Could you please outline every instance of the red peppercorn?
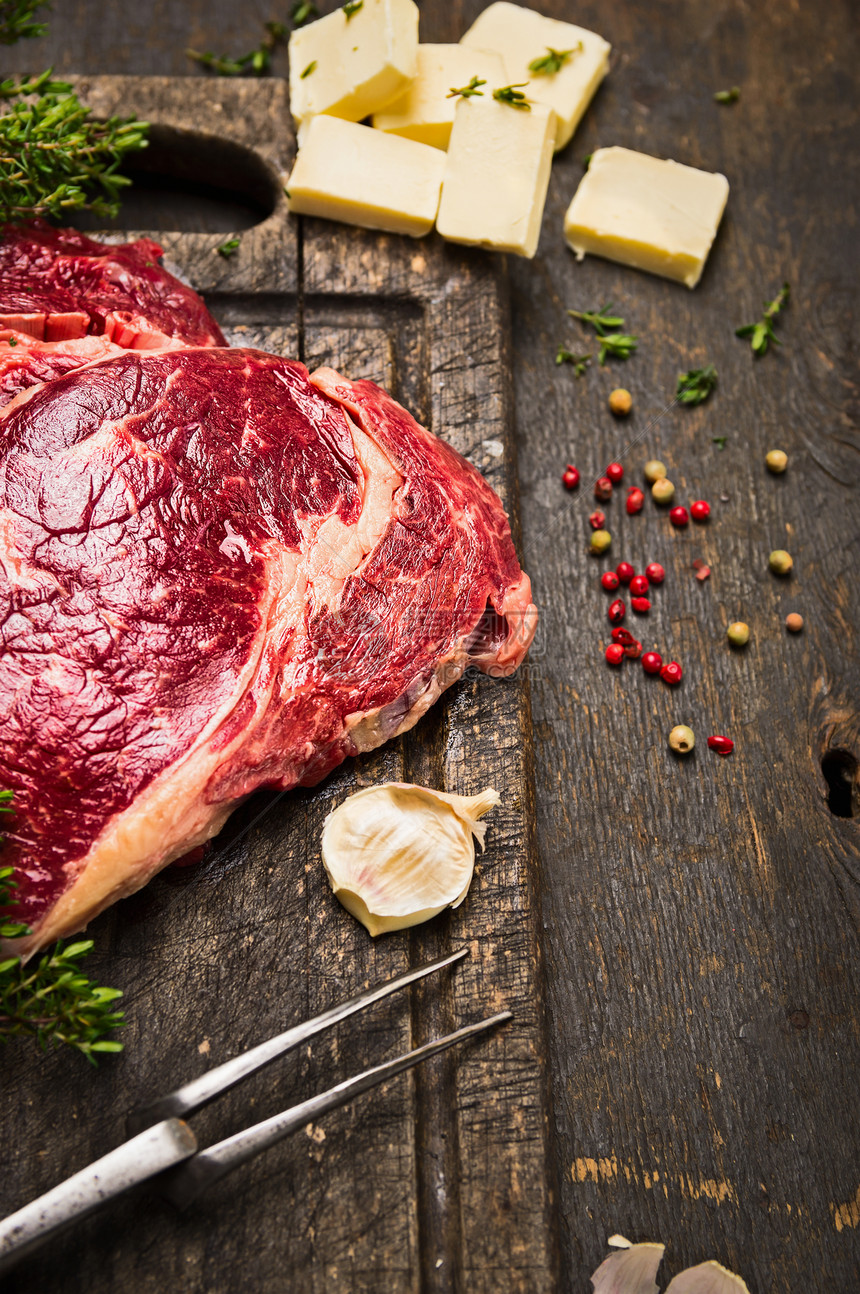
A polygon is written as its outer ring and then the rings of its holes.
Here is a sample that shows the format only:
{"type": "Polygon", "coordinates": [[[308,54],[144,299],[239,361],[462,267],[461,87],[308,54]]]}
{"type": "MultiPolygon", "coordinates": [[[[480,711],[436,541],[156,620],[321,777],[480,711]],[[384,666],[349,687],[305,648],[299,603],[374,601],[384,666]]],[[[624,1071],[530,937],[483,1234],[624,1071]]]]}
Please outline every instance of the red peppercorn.
{"type": "Polygon", "coordinates": [[[734,743],[732,739],[722,735],[715,735],[707,738],[707,744],[710,749],[715,751],[718,755],[725,756],[731,754],[734,748],[734,743]]]}
{"type": "Polygon", "coordinates": [[[608,617],[611,624],[616,625],[625,619],[626,611],[625,603],[621,599],[617,599],[608,607],[608,617]]]}
{"type": "Polygon", "coordinates": [[[595,482],[594,489],[594,497],[600,501],[607,501],[611,498],[613,487],[612,482],[607,476],[602,476],[595,482]]]}
{"type": "Polygon", "coordinates": [[[649,582],[646,576],[641,574],[633,577],[630,581],[629,587],[631,594],[639,597],[646,596],[649,591],[649,582]]]}
{"type": "Polygon", "coordinates": [[[566,489],[571,490],[577,487],[580,481],[580,472],[572,465],[568,464],[562,475],[562,482],[566,489]]]}
{"type": "Polygon", "coordinates": [[[624,475],[624,470],[622,465],[617,462],[613,462],[608,465],[605,475],[614,485],[620,483],[624,475]]]}
{"type": "Polygon", "coordinates": [[[601,511],[596,511],[589,515],[588,521],[593,530],[599,530],[604,528],[606,519],[605,514],[601,511]]]}
{"type": "Polygon", "coordinates": [[[631,605],[634,611],[639,614],[645,614],[649,612],[651,608],[651,603],[649,599],[645,597],[633,597],[631,600],[631,605]]]}
{"type": "Polygon", "coordinates": [[[612,643],[605,648],[605,658],[608,664],[615,666],[619,665],[623,662],[625,655],[624,649],[620,644],[612,643]]]}
{"type": "Polygon", "coordinates": [[[710,506],[706,501],[700,500],[692,503],[690,509],[690,514],[693,520],[700,523],[708,520],[711,511],[710,506]]]}
{"type": "Polygon", "coordinates": [[[612,592],[618,589],[620,582],[615,572],[611,571],[605,571],[601,577],[601,583],[604,590],[612,592]]]}
{"type": "Polygon", "coordinates": [[[616,574],[621,583],[625,585],[629,585],[635,574],[635,569],[629,562],[623,561],[616,567],[616,574]]]}
{"type": "Polygon", "coordinates": [[[645,653],[642,657],[642,665],[646,673],[651,674],[655,674],[659,673],[662,667],[662,657],[656,652],[653,651],[645,653]]]}
{"type": "Polygon", "coordinates": [[[682,671],[681,666],[676,662],[672,661],[664,665],[660,670],[660,676],[662,680],[668,684],[673,685],[680,683],[682,676],[682,671]]]}
{"type": "Polygon", "coordinates": [[[612,641],[625,645],[629,645],[636,641],[629,629],[625,627],[614,627],[611,632],[612,641]]]}
{"type": "Polygon", "coordinates": [[[629,515],[634,515],[642,511],[644,503],[644,494],[642,490],[637,487],[629,487],[626,503],[626,510],[629,515]]]}
{"type": "Polygon", "coordinates": [[[639,659],[642,650],[640,642],[634,640],[624,646],[624,654],[626,658],[633,659],[639,659]]]}
{"type": "Polygon", "coordinates": [[[647,565],[645,569],[645,574],[651,584],[660,584],[664,581],[665,575],[665,570],[659,563],[653,562],[647,565]]]}
{"type": "Polygon", "coordinates": [[[687,509],[682,506],[678,506],[671,509],[669,515],[670,520],[673,525],[678,528],[686,527],[689,521],[689,515],[687,509]]]}

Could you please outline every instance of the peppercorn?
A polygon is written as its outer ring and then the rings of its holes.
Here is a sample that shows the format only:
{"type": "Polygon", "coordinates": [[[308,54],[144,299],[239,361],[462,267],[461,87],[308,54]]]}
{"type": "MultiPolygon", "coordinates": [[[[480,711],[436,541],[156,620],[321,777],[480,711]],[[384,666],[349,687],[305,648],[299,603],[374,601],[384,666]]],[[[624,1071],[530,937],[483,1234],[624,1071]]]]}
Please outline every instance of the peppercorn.
{"type": "Polygon", "coordinates": [[[670,510],[669,516],[672,525],[678,528],[683,528],[687,526],[689,522],[689,515],[687,509],[682,506],[676,506],[670,510]]]}
{"type": "Polygon", "coordinates": [[[608,401],[610,411],[616,416],[621,417],[627,416],[630,412],[632,407],[632,397],[628,390],[621,388],[617,388],[612,391],[609,396],[608,401]]]}
{"type": "Polygon", "coordinates": [[[609,500],[612,494],[613,486],[611,479],[606,476],[602,476],[595,481],[594,490],[594,496],[597,500],[605,502],[609,500]]]}
{"type": "Polygon", "coordinates": [[[651,608],[651,601],[646,597],[638,596],[631,598],[631,605],[634,611],[639,614],[647,614],[651,608]]]}
{"type": "Polygon", "coordinates": [[[652,497],[657,504],[663,506],[668,505],[674,497],[675,489],[673,483],[663,476],[654,481],[651,488],[652,497]]]}
{"type": "Polygon", "coordinates": [[[605,475],[614,485],[620,483],[624,475],[624,470],[621,464],[613,461],[607,467],[605,475]]]}
{"type": "Polygon", "coordinates": [[[667,470],[664,464],[658,460],[650,460],[646,462],[644,469],[644,474],[647,482],[651,484],[667,476],[667,470]]]}
{"type": "Polygon", "coordinates": [[[615,572],[607,571],[601,575],[601,583],[604,590],[612,592],[618,589],[620,582],[615,572]]]}
{"type": "Polygon", "coordinates": [[[629,582],[630,592],[632,595],[642,597],[647,595],[649,591],[649,582],[646,576],[641,574],[633,577],[629,582]]]}
{"type": "Polygon", "coordinates": [[[680,683],[683,675],[681,666],[676,661],[671,661],[660,668],[660,676],[663,681],[670,685],[676,685],[680,683]]]}
{"type": "Polygon", "coordinates": [[[642,665],[646,673],[651,674],[655,674],[659,673],[662,667],[662,657],[655,651],[645,653],[642,657],[642,665]]]}
{"type": "Polygon", "coordinates": [[[654,562],[647,564],[645,570],[645,574],[651,584],[661,584],[665,578],[665,571],[661,564],[654,562]]]}
{"type": "Polygon", "coordinates": [[[609,665],[616,666],[620,665],[623,661],[625,657],[625,653],[624,649],[620,644],[610,643],[605,650],[605,657],[606,661],[609,665]]]}
{"type": "Polygon", "coordinates": [[[630,584],[635,575],[635,569],[630,562],[621,561],[616,568],[616,574],[621,583],[626,586],[630,584]]]}
{"type": "Polygon", "coordinates": [[[622,599],[617,599],[610,604],[607,613],[610,624],[617,625],[625,618],[626,612],[626,606],[622,599]]]}
{"type": "Polygon", "coordinates": [[[695,736],[691,728],[686,725],[677,725],[670,731],[669,738],[669,744],[671,749],[676,753],[685,755],[691,752],[695,745],[695,736]]]}
{"type": "Polygon", "coordinates": [[[589,515],[589,523],[593,530],[598,530],[603,528],[606,520],[605,513],[598,510],[589,515]]]}
{"type": "Polygon", "coordinates": [[[608,550],[611,544],[611,535],[606,529],[595,529],[590,537],[590,547],[592,552],[599,555],[608,550]]]}
{"type": "Polygon", "coordinates": [[[612,628],[611,633],[612,641],[626,646],[637,642],[629,629],[622,626],[612,628]]]}
{"type": "Polygon", "coordinates": [[[786,616],[785,624],[788,631],[792,633],[797,633],[801,632],[804,626],[803,617],[797,613],[791,613],[786,616]]]}
{"type": "Polygon", "coordinates": [[[733,647],[742,647],[746,645],[750,636],[750,630],[748,625],[744,622],[733,622],[728,626],[727,633],[728,640],[733,647]]]}
{"type": "Polygon", "coordinates": [[[785,472],[788,462],[788,456],[784,451],[778,450],[770,450],[766,456],[766,465],[769,471],[774,474],[781,474],[785,472]]]}
{"type": "Polygon", "coordinates": [[[633,515],[637,514],[642,510],[644,503],[644,494],[642,490],[637,487],[629,487],[626,503],[626,510],[629,515],[633,515]]]}
{"type": "Polygon", "coordinates": [[[642,651],[641,643],[634,639],[630,642],[624,644],[624,653],[626,658],[633,659],[639,659],[642,651]]]}
{"type": "Polygon", "coordinates": [[[578,486],[580,479],[580,472],[573,466],[568,463],[562,475],[562,482],[566,489],[571,490],[578,486]]]}
{"type": "Polygon", "coordinates": [[[783,550],[774,550],[769,555],[768,562],[770,570],[775,574],[781,576],[787,576],[791,571],[793,564],[793,559],[787,551],[783,550]]]}
{"type": "Polygon", "coordinates": [[[692,503],[690,507],[690,514],[693,520],[699,523],[707,521],[711,511],[710,506],[705,500],[697,500],[692,503]]]}

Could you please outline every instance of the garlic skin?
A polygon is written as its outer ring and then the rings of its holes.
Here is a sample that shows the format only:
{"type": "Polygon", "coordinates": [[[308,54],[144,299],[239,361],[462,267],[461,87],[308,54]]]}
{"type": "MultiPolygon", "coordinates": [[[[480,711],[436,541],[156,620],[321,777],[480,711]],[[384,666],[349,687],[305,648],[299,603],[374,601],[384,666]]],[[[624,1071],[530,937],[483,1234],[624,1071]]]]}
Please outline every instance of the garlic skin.
{"type": "Polygon", "coordinates": [[[323,862],[336,898],[361,922],[372,936],[409,927],[433,918],[447,907],[458,907],[468,892],[474,868],[476,838],[483,850],[486,825],[478,820],[501,801],[498,793],[491,787],[470,798],[408,784],[387,783],[354,793],[328,815],[322,830],[321,847],[323,862]]]}

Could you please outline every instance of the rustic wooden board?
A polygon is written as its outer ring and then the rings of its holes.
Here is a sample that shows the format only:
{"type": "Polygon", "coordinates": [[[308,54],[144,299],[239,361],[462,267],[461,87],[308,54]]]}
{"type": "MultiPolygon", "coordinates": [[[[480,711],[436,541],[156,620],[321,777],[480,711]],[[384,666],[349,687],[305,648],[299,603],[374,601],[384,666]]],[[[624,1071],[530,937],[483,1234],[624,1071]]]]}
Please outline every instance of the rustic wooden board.
{"type": "MultiPolygon", "coordinates": [[[[92,1074],[75,1055],[34,1056],[21,1047],[4,1058],[4,1124],[17,1130],[2,1184],[2,1208],[7,1211],[123,1139],[125,1113],[137,1104],[374,982],[456,946],[467,945],[471,956],[456,972],[383,1005],[237,1090],[192,1121],[212,1139],[451,1028],[508,1006],[516,1019],[485,1042],[444,1056],[294,1138],[219,1186],[181,1218],[150,1195],[124,1201],[20,1266],[8,1289],[231,1291],[244,1288],[320,1291],[548,1291],[557,1287],[556,1247],[551,1200],[543,1011],[532,835],[534,817],[528,693],[523,678],[496,682],[472,671],[412,733],[340,770],[314,791],[255,798],[228,827],[209,861],[191,869],[169,869],[145,890],[93,923],[98,975],[126,990],[127,1051],[92,1074]],[[419,929],[373,942],[330,895],[317,845],[324,815],[352,789],[392,778],[468,793],[491,783],[503,794],[469,898],[460,910],[419,929]]],[[[159,233],[168,262],[204,292],[233,344],[256,345],[381,382],[421,419],[479,465],[512,512],[516,513],[506,281],[498,265],[441,246],[341,229],[288,217],[282,194],[292,148],[283,82],[201,82],[105,77],[81,81],[80,91],[100,113],[133,111],[158,124],[161,158],[205,156],[222,183],[250,168],[239,152],[223,161],[212,145],[169,135],[185,122],[254,150],[274,199],[271,215],[243,233],[239,252],[227,262],[215,251],[225,233],[189,230],[159,233]]]]}

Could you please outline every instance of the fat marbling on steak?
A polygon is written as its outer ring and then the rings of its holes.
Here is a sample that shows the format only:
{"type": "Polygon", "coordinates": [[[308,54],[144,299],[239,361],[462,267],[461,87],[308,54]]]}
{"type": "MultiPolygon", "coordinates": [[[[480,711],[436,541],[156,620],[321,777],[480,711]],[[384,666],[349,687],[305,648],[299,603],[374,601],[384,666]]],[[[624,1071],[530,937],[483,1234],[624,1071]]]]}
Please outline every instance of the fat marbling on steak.
{"type": "Polygon", "coordinates": [[[2,614],[0,670],[0,786],[14,789],[16,813],[3,854],[19,881],[17,916],[33,927],[24,952],[78,929],[111,902],[140,888],[155,872],[215,834],[237,802],[257,788],[315,784],[348,755],[371,749],[411,726],[470,663],[506,675],[522,660],[536,627],[529,580],[519,567],[503,506],[480,473],[376,386],[249,349],[187,348],[121,353],[22,391],[0,413],[0,551],[2,614]]]}

